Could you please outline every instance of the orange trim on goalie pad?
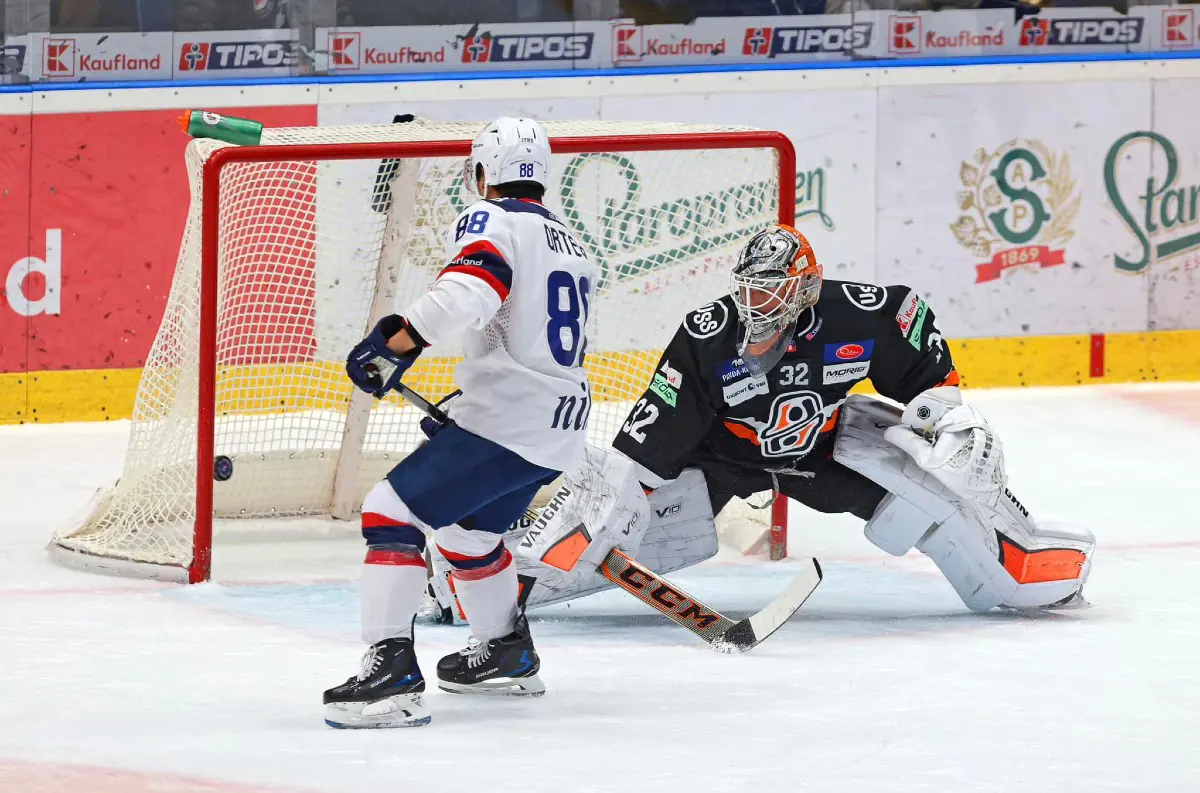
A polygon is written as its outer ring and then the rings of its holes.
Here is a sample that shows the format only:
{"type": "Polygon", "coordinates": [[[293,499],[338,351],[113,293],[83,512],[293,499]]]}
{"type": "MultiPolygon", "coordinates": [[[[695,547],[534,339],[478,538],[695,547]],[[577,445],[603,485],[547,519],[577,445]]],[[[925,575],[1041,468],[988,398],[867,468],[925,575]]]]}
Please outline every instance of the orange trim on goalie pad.
{"type": "Polygon", "coordinates": [[[1080,551],[1069,549],[1050,549],[1030,551],[1023,549],[1005,537],[1000,536],[1001,561],[1005,569],[1018,584],[1029,584],[1056,581],[1072,580],[1079,577],[1087,556],[1080,551]]]}
{"type": "Polygon", "coordinates": [[[564,571],[570,571],[590,544],[591,538],[585,527],[580,523],[572,532],[561,539],[540,558],[543,562],[551,566],[564,571]]]}

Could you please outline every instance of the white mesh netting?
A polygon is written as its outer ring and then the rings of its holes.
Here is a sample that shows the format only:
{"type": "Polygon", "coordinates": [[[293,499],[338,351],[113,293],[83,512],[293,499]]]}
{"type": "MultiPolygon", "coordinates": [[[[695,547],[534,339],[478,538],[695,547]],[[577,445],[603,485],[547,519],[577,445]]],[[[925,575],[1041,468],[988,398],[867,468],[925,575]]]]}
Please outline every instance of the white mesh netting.
{"type": "MultiPolygon", "coordinates": [[[[186,568],[190,563],[195,522],[199,357],[200,343],[201,215],[219,211],[219,240],[215,454],[232,461],[232,476],[213,483],[214,519],[328,515],[351,518],[367,489],[421,440],[418,412],[395,397],[378,403],[356,392],[344,375],[344,356],[380,314],[403,311],[447,262],[442,234],[465,204],[461,158],[402,160],[388,193],[376,191],[380,160],[277,161],[229,164],[222,170],[219,209],[202,205],[202,164],[222,143],[197,139],[186,148],[192,200],[167,307],[139,386],[123,477],[55,535],[55,546],[93,556],[186,568]]],[[[649,380],[654,362],[687,310],[724,293],[731,257],[748,234],[777,218],[779,190],[775,152],[769,148],[627,152],[599,140],[595,151],[553,157],[546,204],[567,223],[603,270],[590,318],[587,364],[596,400],[587,431],[593,443],[608,443],[649,380]]],[[[483,125],[416,122],[395,125],[266,129],[262,144],[334,143],[471,139],[483,125]]],[[[457,350],[443,345],[421,357],[405,382],[433,401],[451,393],[457,350]]],[[[547,123],[551,137],[732,131],[716,126],[587,122],[547,123]]]]}

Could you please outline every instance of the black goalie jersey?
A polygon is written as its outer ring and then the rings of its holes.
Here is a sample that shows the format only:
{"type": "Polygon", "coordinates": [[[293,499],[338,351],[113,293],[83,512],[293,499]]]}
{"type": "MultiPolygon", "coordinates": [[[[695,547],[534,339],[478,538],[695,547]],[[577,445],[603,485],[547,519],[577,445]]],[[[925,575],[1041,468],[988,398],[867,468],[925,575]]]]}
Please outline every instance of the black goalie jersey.
{"type": "Polygon", "coordinates": [[[800,314],[793,340],[778,364],[766,376],[752,376],[738,356],[738,318],[731,296],[694,310],[686,318],[664,352],[647,390],[635,405],[614,442],[615,448],[664,479],[673,479],[686,467],[717,460],[752,469],[806,469],[805,457],[830,455],[839,409],[854,384],[868,379],[879,393],[904,404],[931,386],[958,384],[958,378],[931,309],[916,292],[904,286],[880,286],[825,280],[816,306],[800,314]]]}

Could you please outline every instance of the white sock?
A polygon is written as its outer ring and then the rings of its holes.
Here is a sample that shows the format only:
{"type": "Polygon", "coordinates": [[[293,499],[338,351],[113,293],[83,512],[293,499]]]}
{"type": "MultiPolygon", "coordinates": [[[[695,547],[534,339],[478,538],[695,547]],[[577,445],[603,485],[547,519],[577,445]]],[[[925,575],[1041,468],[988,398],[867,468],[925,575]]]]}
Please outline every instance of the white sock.
{"type": "Polygon", "coordinates": [[[509,551],[505,548],[500,558],[492,565],[476,570],[463,570],[455,569],[452,575],[455,592],[470,625],[472,635],[483,642],[509,635],[514,629],[518,613],[517,601],[518,593],[518,584],[516,564],[509,551]]]}
{"type": "Polygon", "coordinates": [[[412,622],[421,602],[427,579],[426,569],[423,558],[414,552],[405,554],[372,549],[368,551],[363,570],[361,588],[361,627],[363,640],[369,645],[391,638],[412,637],[412,622]]]}

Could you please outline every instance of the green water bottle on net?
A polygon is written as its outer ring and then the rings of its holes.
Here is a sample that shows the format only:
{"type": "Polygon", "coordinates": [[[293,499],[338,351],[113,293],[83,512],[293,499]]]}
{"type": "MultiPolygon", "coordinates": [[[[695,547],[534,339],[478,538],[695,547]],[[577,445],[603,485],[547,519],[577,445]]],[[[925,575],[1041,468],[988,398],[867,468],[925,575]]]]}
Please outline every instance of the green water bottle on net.
{"type": "Polygon", "coordinates": [[[179,118],[181,129],[190,136],[196,138],[210,138],[244,146],[254,146],[260,143],[264,124],[248,119],[221,115],[207,111],[191,110],[183,113],[179,118]]]}

